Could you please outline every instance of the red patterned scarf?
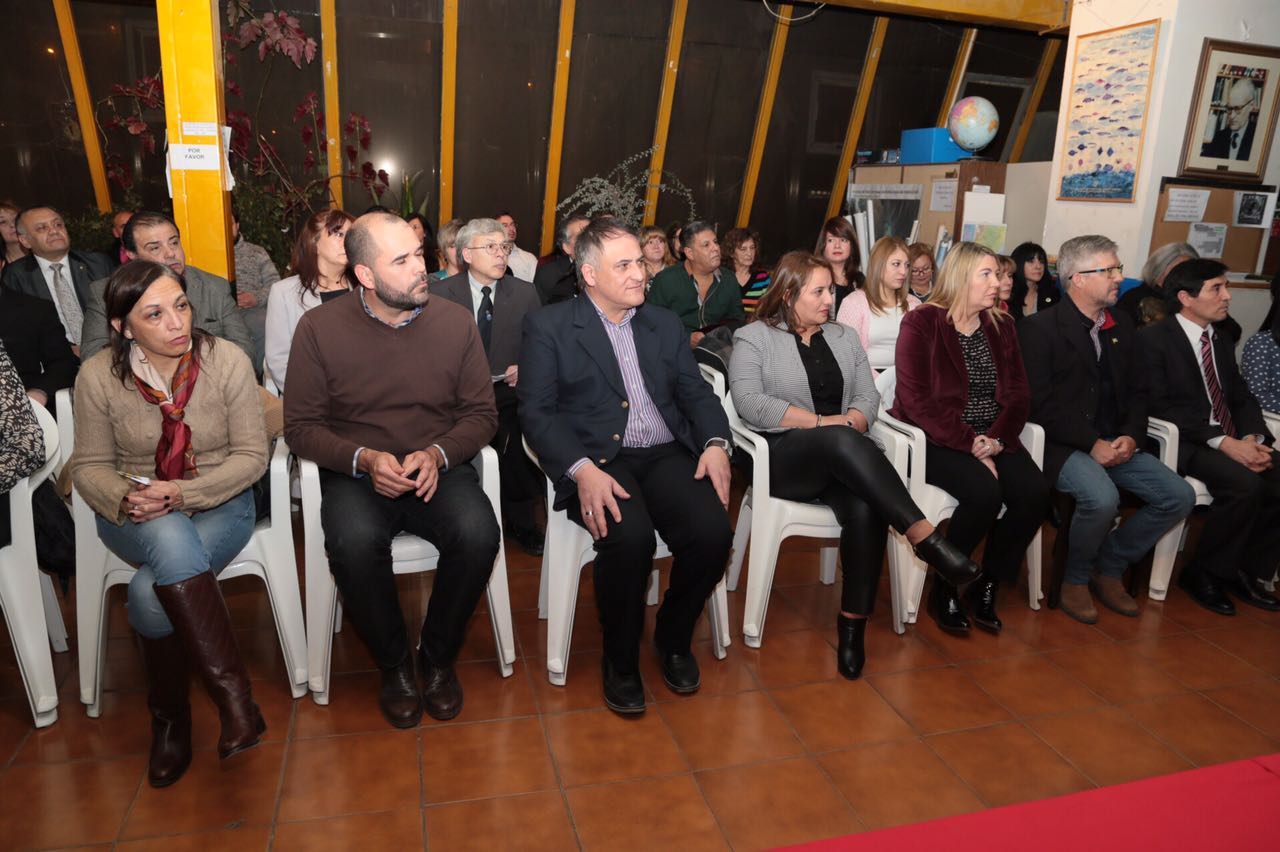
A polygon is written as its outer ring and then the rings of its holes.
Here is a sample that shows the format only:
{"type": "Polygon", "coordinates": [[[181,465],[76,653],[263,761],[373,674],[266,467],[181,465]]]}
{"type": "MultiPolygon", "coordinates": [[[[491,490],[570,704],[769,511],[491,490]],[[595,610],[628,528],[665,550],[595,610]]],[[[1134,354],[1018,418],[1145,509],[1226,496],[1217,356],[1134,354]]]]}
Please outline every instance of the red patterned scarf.
{"type": "Polygon", "coordinates": [[[160,407],[162,414],[162,435],[157,445],[155,457],[155,473],[159,480],[195,479],[198,473],[191,441],[191,429],[184,421],[186,406],[191,399],[200,369],[196,346],[182,356],[171,382],[171,403],[166,394],[150,386],[134,375],[135,384],[145,400],[160,407]]]}

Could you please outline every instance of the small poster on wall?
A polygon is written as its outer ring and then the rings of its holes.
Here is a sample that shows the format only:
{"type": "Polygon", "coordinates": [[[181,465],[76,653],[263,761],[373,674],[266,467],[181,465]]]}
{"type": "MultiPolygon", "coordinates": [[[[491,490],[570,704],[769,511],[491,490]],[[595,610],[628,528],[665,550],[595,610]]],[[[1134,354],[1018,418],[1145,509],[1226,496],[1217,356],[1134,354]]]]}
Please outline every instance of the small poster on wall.
{"type": "Polygon", "coordinates": [[[1238,191],[1233,194],[1233,224],[1238,227],[1260,228],[1266,228],[1271,220],[1276,201],[1276,192],[1238,191]]]}
{"type": "Polygon", "coordinates": [[[1130,202],[1134,199],[1160,24],[1159,19],[1078,36],[1068,98],[1058,200],[1130,202]]]}

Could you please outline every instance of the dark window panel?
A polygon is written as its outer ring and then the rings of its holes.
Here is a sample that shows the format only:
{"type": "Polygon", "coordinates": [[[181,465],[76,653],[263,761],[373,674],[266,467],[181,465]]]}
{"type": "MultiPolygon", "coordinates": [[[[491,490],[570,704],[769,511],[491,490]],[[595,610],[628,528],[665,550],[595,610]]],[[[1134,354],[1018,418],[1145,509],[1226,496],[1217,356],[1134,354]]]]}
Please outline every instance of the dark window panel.
{"type": "Polygon", "coordinates": [[[538,253],[559,16],[560,0],[524,0],[516,5],[506,0],[469,0],[459,8],[454,212],[460,218],[493,217],[502,209],[510,210],[518,224],[518,243],[527,250],[538,253]]]}
{"type": "Polygon", "coordinates": [[[989,28],[981,28],[977,35],[967,68],[968,73],[1001,75],[1012,77],[1034,77],[1042,54],[1045,38],[1030,32],[989,28]]]}
{"type": "Polygon", "coordinates": [[[961,25],[910,18],[891,17],[887,28],[884,47],[857,148],[877,151],[900,147],[902,130],[935,126],[965,28],[961,25]]]}

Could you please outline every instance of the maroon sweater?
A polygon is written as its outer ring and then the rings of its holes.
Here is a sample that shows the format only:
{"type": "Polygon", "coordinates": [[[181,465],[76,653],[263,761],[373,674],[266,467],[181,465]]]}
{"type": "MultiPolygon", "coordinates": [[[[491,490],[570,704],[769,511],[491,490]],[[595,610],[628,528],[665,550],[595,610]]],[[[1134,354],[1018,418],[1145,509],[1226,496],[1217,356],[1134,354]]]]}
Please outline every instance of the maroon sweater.
{"type": "Polygon", "coordinates": [[[497,418],[489,367],[475,322],[468,312],[447,300],[431,297],[420,315],[403,328],[393,328],[366,314],[358,293],[313,308],[302,316],[293,338],[288,367],[289,380],[284,402],[285,436],[292,451],[328,469],[350,475],[354,453],[360,447],[393,453],[398,458],[439,443],[453,468],[473,457],[496,434],[497,418]]]}

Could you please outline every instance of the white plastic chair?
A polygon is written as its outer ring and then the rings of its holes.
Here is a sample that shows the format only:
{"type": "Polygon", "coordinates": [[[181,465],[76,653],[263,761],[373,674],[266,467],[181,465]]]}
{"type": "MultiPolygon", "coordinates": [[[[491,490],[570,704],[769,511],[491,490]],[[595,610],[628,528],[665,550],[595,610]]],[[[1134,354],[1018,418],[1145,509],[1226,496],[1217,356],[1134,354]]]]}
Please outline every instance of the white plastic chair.
{"type": "Polygon", "coordinates": [[[73,395],[71,388],[64,388],[56,391],[54,401],[56,413],[59,444],[57,462],[53,470],[53,475],[57,477],[74,452],[74,422],[72,405],[73,395]]]}
{"type": "MultiPolygon", "coordinates": [[[[578,596],[581,568],[595,559],[594,541],[588,531],[570,520],[566,511],[553,509],[556,489],[545,475],[548,516],[540,583],[539,617],[547,620],[547,668],[549,681],[556,686],[565,686],[574,619],[578,596]]],[[[712,652],[717,659],[724,659],[731,641],[725,578],[721,578],[707,601],[707,613],[712,635],[712,652]]],[[[658,602],[658,571],[655,567],[651,575],[647,603],[652,606],[658,602]]],[[[657,534],[654,560],[672,556],[668,547],[657,534]]],[[[538,465],[538,457],[525,439],[525,453],[538,465]]]]}
{"type": "MultiPolygon", "coordinates": [[[[948,492],[926,482],[926,438],[922,429],[892,417],[887,411],[894,401],[896,385],[896,372],[893,368],[884,370],[878,382],[881,392],[881,409],[877,422],[900,434],[906,441],[908,472],[906,480],[910,494],[930,522],[937,525],[952,515],[959,504],[948,492]]],[[[904,623],[914,623],[917,618],[928,566],[916,557],[909,544],[901,537],[895,537],[893,548],[896,552],[902,610],[900,617],[904,623]]],[[[1042,528],[1036,534],[1027,550],[1028,582],[1028,602],[1031,609],[1038,610],[1043,596],[1041,589],[1042,563],[1042,528]]],[[[1038,424],[1027,423],[1020,435],[1021,442],[1037,466],[1043,467],[1044,431],[1038,424]]]]}
{"type": "MultiPolygon", "coordinates": [[[[318,466],[312,461],[299,458],[301,484],[307,607],[307,642],[312,699],[319,705],[328,705],[331,668],[332,635],[341,629],[338,591],[329,567],[321,521],[321,491],[318,466]]],[[[515,647],[503,540],[500,531],[499,548],[487,589],[488,605],[502,677],[510,677],[514,671],[515,647]]],[[[408,574],[436,570],[440,552],[426,540],[403,532],[391,542],[394,574],[408,574]]],[[[496,452],[486,445],[472,461],[479,473],[482,487],[489,500],[501,531],[499,471],[496,452]]]]}
{"type": "MultiPolygon", "coordinates": [[[[1178,553],[1184,547],[1187,522],[1184,518],[1176,524],[1159,539],[1154,548],[1148,595],[1152,600],[1165,601],[1178,553]]],[[[1158,457],[1168,468],[1176,472],[1180,438],[1178,427],[1169,421],[1153,417],[1148,417],[1148,436],[1156,441],[1158,448],[1158,457]]],[[[1194,477],[1184,476],[1184,480],[1193,488],[1195,495],[1195,507],[1211,505],[1213,500],[1204,482],[1194,477]]],[[[1270,429],[1276,421],[1269,419],[1267,424],[1270,429]]]]}
{"type": "Polygon", "coordinates": [[[32,474],[19,480],[9,492],[11,542],[0,550],[0,608],[7,624],[36,728],[52,725],[57,719],[58,694],[48,643],[53,643],[56,650],[66,651],[66,634],[57,600],[49,577],[37,568],[32,497],[35,490],[52,472],[59,462],[59,435],[53,416],[40,405],[32,402],[32,408],[43,432],[46,461],[32,474]]]}
{"type": "MultiPolygon", "coordinates": [[[[288,497],[288,448],[283,439],[277,440],[269,462],[271,512],[269,517],[258,523],[248,544],[217,578],[222,581],[249,574],[263,579],[270,601],[293,697],[305,695],[308,680],[307,647],[288,497]]],[[[105,665],[107,591],[114,585],[129,583],[136,568],[109,552],[98,537],[94,512],[74,489],[72,514],[76,531],[77,565],[76,583],[81,699],[90,717],[99,717],[101,710],[102,673],[105,665]]]]}

